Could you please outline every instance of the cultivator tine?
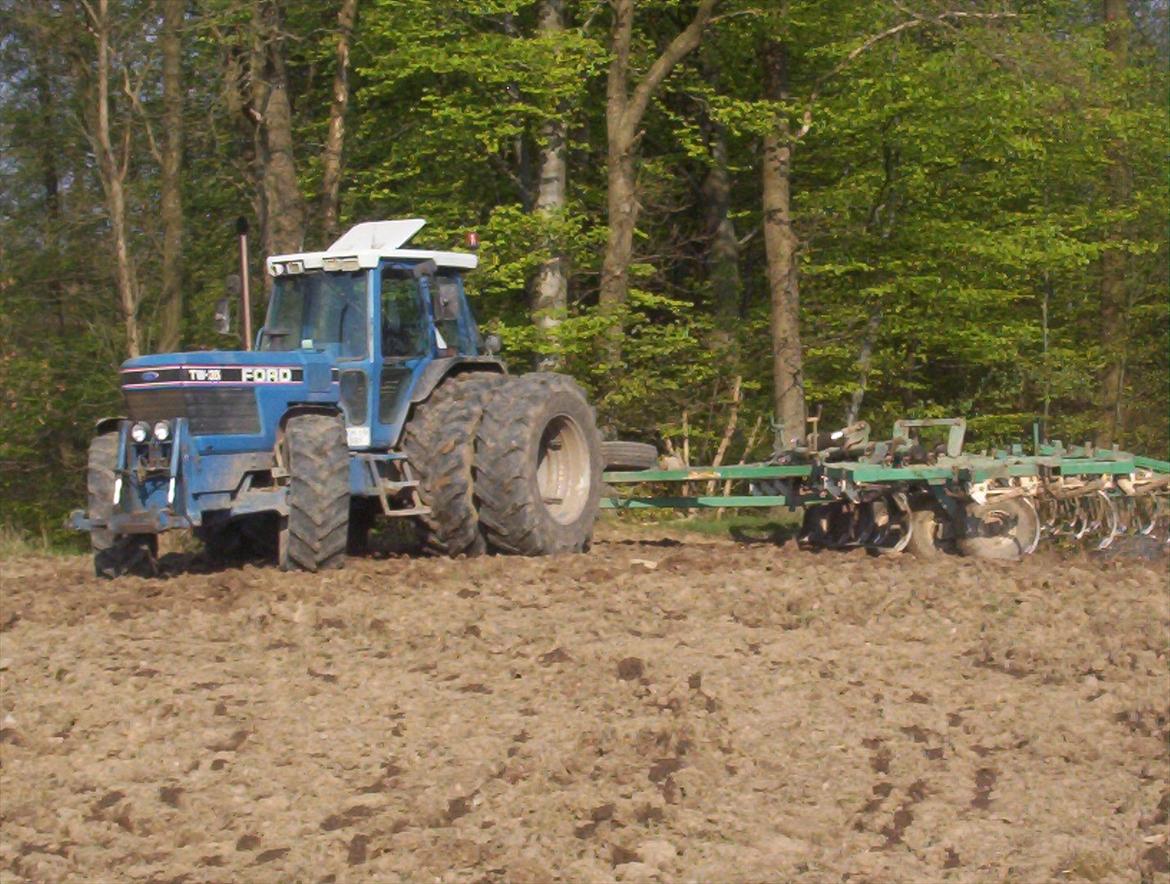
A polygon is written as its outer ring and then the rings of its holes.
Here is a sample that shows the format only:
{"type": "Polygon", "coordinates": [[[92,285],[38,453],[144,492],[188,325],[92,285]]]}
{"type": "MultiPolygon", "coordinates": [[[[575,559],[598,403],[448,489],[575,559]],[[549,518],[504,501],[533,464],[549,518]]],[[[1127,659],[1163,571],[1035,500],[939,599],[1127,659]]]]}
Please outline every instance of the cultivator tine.
{"type": "Polygon", "coordinates": [[[1163,543],[1170,543],[1170,490],[1162,476],[1140,476],[1136,479],[1123,477],[1115,482],[1070,483],[1046,486],[1035,500],[1044,536],[1052,538],[1065,538],[1092,543],[1097,550],[1109,549],[1121,537],[1148,537],[1163,543]]]}
{"type": "Polygon", "coordinates": [[[1085,498],[1085,505],[1089,511],[1089,516],[1090,532],[1098,538],[1097,549],[1104,550],[1112,544],[1117,534],[1118,519],[1116,509],[1113,501],[1105,491],[1099,490],[1085,498]]]}

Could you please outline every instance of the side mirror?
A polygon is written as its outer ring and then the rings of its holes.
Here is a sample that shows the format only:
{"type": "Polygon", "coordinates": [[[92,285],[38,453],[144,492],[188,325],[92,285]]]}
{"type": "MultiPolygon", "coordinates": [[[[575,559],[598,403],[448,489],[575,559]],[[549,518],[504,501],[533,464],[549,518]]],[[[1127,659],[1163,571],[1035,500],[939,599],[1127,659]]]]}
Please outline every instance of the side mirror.
{"type": "Polygon", "coordinates": [[[215,308],[214,317],[214,327],[217,332],[221,334],[229,334],[231,331],[231,319],[230,302],[228,298],[223,298],[218,301],[215,308]]]}
{"type": "Polygon", "coordinates": [[[502,346],[502,342],[498,335],[493,333],[486,336],[483,341],[483,346],[486,353],[493,355],[500,353],[502,346]]]}
{"type": "Polygon", "coordinates": [[[434,289],[432,300],[432,311],[436,322],[458,320],[459,312],[458,286],[450,280],[438,279],[431,282],[434,289]]]}

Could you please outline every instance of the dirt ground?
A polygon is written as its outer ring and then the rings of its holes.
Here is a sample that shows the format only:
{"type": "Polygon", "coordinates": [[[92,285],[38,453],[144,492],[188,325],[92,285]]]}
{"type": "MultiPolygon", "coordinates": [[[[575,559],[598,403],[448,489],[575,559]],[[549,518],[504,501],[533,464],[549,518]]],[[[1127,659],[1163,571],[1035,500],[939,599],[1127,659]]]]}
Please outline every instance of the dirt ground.
{"type": "Polygon", "coordinates": [[[85,558],[15,559],[0,564],[0,878],[4,881],[791,881],[1170,880],[1167,837],[1170,808],[1170,591],[1166,562],[1043,553],[1017,564],[802,552],[790,544],[728,541],[609,526],[589,555],[540,560],[363,557],[339,573],[291,575],[252,565],[213,571],[192,560],[170,577],[98,582],[85,558]]]}

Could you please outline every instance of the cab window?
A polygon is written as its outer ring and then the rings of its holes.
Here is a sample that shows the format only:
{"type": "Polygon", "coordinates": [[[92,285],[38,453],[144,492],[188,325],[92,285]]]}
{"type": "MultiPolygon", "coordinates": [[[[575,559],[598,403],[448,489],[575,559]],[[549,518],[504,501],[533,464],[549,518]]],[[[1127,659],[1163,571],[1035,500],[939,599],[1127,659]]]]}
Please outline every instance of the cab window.
{"type": "Polygon", "coordinates": [[[260,349],[271,351],[335,348],[339,356],[345,358],[360,358],[366,355],[367,329],[367,273],[310,271],[303,274],[281,277],[276,280],[266,323],[262,331],[260,349]]]}
{"type": "Polygon", "coordinates": [[[383,272],[381,299],[382,305],[382,350],[384,359],[403,359],[424,355],[429,350],[429,338],[427,332],[426,315],[422,304],[417,280],[405,275],[393,275],[383,272]]]}
{"type": "MultiPolygon", "coordinates": [[[[440,344],[445,343],[446,347],[460,354],[471,354],[475,352],[474,332],[460,316],[456,318],[445,318],[437,320],[436,325],[442,338],[440,344]]],[[[451,276],[437,276],[432,283],[436,288],[441,298],[446,302],[458,306],[460,303],[458,278],[451,276]]]]}

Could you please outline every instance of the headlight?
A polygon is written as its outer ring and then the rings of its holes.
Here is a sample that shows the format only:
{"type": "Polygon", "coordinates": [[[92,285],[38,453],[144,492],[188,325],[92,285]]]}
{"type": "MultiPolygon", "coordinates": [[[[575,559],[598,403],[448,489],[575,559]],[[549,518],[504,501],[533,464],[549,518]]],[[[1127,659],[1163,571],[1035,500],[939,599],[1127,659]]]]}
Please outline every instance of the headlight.
{"type": "Polygon", "coordinates": [[[148,439],[150,432],[150,428],[145,422],[138,422],[133,425],[130,430],[131,439],[136,443],[143,443],[148,439]]]}
{"type": "Polygon", "coordinates": [[[154,423],[152,430],[154,438],[161,442],[165,441],[171,436],[171,429],[169,423],[163,419],[154,423]]]}

